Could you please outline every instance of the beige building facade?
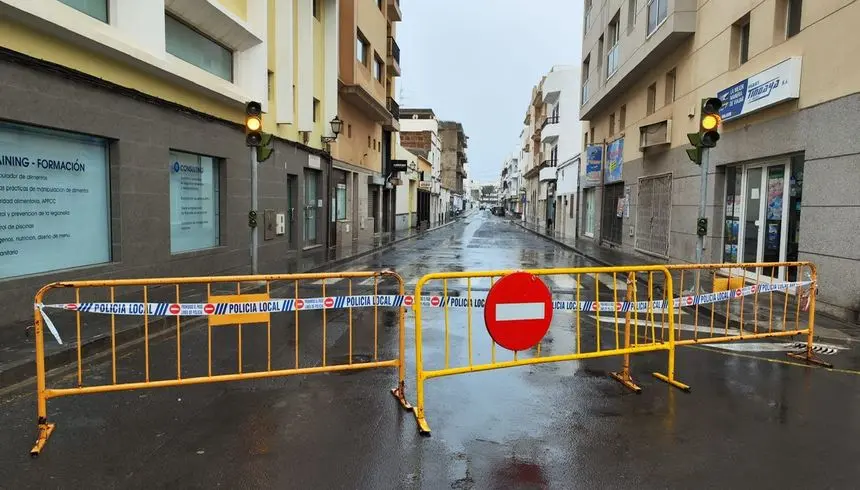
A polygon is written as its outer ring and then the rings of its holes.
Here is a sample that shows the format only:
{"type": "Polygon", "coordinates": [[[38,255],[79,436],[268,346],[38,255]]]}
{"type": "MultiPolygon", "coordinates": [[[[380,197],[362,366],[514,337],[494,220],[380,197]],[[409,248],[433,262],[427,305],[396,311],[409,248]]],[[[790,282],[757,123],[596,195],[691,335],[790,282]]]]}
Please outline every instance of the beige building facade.
{"type": "MultiPolygon", "coordinates": [[[[702,98],[718,96],[723,101],[721,139],[710,153],[706,203],[709,226],[704,255],[705,262],[813,261],[820,271],[819,309],[855,321],[860,313],[860,255],[854,230],[860,219],[860,173],[854,171],[860,158],[860,140],[855,136],[860,116],[860,74],[853,55],[858,44],[851,35],[860,18],[860,2],[848,0],[725,0],[704,2],[695,0],[585,0],[580,117],[589,124],[583,130],[587,146],[582,165],[583,210],[580,214],[580,235],[608,246],[675,261],[695,261],[696,225],[700,195],[700,167],[691,162],[684,151],[690,147],[686,134],[698,130],[702,98]]],[[[794,280],[779,270],[777,280],[794,280]]]]}

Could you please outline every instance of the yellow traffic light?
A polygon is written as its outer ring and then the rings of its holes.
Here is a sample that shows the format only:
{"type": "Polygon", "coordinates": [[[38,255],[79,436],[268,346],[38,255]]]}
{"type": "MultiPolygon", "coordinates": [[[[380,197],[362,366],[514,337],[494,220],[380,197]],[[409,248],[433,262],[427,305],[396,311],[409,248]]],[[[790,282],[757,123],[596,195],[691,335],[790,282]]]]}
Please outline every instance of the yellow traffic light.
{"type": "Polygon", "coordinates": [[[701,125],[703,129],[708,131],[716,129],[719,125],[720,121],[720,117],[715,114],[706,114],[702,119],[701,125]]]}
{"type": "Polygon", "coordinates": [[[259,117],[255,117],[251,116],[246,119],[246,128],[250,131],[259,131],[261,128],[261,121],[259,117]]]}

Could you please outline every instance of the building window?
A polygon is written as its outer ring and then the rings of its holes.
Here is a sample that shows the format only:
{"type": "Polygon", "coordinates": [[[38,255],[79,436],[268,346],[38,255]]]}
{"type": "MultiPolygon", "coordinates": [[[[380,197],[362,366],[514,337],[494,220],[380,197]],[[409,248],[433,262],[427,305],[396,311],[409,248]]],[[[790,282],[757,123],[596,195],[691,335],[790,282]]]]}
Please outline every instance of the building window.
{"type": "Polygon", "coordinates": [[[166,51],[175,56],[212,74],[231,82],[233,81],[233,52],[169,15],[166,15],[165,22],[166,51]]]}
{"type": "Polygon", "coordinates": [[[315,123],[319,120],[320,106],[320,102],[317,98],[313,98],[313,122],[315,123]]]}
{"type": "Polygon", "coordinates": [[[384,8],[384,0],[377,0],[377,4],[378,8],[382,11],[384,8]]]}
{"type": "Polygon", "coordinates": [[[356,40],[356,53],[357,61],[363,65],[368,66],[369,60],[369,43],[363,34],[358,30],[356,40]]]}
{"type": "Polygon", "coordinates": [[[374,54],[374,76],[376,80],[382,83],[384,79],[384,63],[378,54],[374,54]]]}
{"type": "Polygon", "coordinates": [[[626,105],[622,105],[620,108],[619,113],[619,131],[623,131],[626,126],[626,105]]]}
{"type": "Polygon", "coordinates": [[[609,48],[607,54],[607,78],[611,77],[618,69],[620,60],[620,49],[619,45],[620,35],[620,11],[618,11],[613,18],[608,27],[608,38],[609,48]]]}
{"type": "Polygon", "coordinates": [[[737,62],[736,66],[742,65],[748,61],[749,57],[750,27],[750,17],[748,13],[747,15],[735,24],[732,29],[733,44],[733,48],[735,52],[735,58],[737,62]]]}
{"type": "Polygon", "coordinates": [[[352,138],[352,128],[351,124],[348,124],[347,127],[347,136],[348,138],[352,138]]]}
{"type": "Polygon", "coordinates": [[[788,0],[787,11],[786,15],[787,19],[786,28],[786,39],[794,36],[800,32],[801,28],[802,0],[788,0]]]}
{"type": "Polygon", "coordinates": [[[583,148],[586,150],[589,144],[589,133],[585,131],[583,139],[584,144],[583,148]]]}
{"type": "Polygon", "coordinates": [[[647,33],[649,37],[662,23],[667,18],[668,8],[668,0],[648,0],[648,29],[647,33]]]}
{"type": "Polygon", "coordinates": [[[60,0],[60,2],[103,22],[108,23],[108,0],[60,0]]]}
{"type": "Polygon", "coordinates": [[[175,151],[170,151],[169,169],[170,177],[170,223],[171,227],[170,246],[173,254],[215,247],[220,244],[219,209],[220,194],[219,165],[214,158],[200,155],[175,151]]]}
{"type": "Polygon", "coordinates": [[[111,256],[108,142],[102,139],[5,123],[0,124],[0,204],[0,279],[110,262],[111,256]]]}
{"type": "Polygon", "coordinates": [[[669,104],[674,102],[676,94],[676,69],[674,68],[666,73],[665,88],[665,104],[669,104]]]}
{"type": "Polygon", "coordinates": [[[636,8],[637,0],[628,0],[628,16],[627,31],[628,35],[631,34],[635,25],[636,13],[636,8]]]}
{"type": "Polygon", "coordinates": [[[372,148],[371,143],[371,137],[372,136],[368,135],[367,140],[367,144],[368,148],[372,148]]]}
{"type": "Polygon", "coordinates": [[[269,101],[274,101],[274,72],[268,70],[267,77],[267,97],[269,101]]]}
{"type": "Polygon", "coordinates": [[[646,112],[646,116],[650,115],[654,113],[656,109],[656,82],[648,86],[647,93],[646,112]]]}
{"type": "Polygon", "coordinates": [[[321,20],[320,13],[320,0],[311,0],[312,2],[312,7],[313,17],[318,20],[321,20]]]}
{"type": "Polygon", "coordinates": [[[592,127],[590,129],[590,138],[591,144],[594,144],[595,142],[595,129],[596,128],[592,127]]]}
{"type": "Polygon", "coordinates": [[[319,176],[317,171],[313,170],[305,170],[305,189],[304,224],[304,232],[305,246],[309,246],[317,244],[318,240],[317,231],[318,225],[317,225],[319,202],[319,176]]]}
{"type": "Polygon", "coordinates": [[[609,115],[609,136],[613,136],[615,132],[615,115],[614,113],[609,115]]]}
{"type": "Polygon", "coordinates": [[[589,89],[589,82],[590,60],[590,55],[588,55],[583,62],[582,67],[582,79],[581,86],[582,84],[581,101],[581,106],[588,102],[590,96],[589,89]]]}
{"type": "Polygon", "coordinates": [[[584,11],[584,20],[583,18],[584,26],[583,30],[584,36],[588,32],[589,28],[589,17],[591,12],[592,6],[592,0],[585,0],[584,11]]]}

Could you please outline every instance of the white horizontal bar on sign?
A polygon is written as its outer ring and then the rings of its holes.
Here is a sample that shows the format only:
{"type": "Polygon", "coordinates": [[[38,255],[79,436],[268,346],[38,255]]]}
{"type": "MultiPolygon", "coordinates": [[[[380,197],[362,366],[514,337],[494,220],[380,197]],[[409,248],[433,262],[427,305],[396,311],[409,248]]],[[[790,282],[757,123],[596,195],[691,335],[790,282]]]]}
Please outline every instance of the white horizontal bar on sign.
{"type": "Polygon", "coordinates": [[[535,303],[503,303],[496,304],[495,316],[497,321],[511,321],[534,320],[541,320],[545,318],[545,304],[539,302],[535,303]]]}

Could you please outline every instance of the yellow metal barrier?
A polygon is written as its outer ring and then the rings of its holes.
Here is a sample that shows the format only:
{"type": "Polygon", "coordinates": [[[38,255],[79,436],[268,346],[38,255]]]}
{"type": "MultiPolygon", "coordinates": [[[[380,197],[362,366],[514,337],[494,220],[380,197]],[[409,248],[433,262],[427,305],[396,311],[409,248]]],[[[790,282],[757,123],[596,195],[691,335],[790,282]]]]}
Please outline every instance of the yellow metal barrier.
{"type": "Polygon", "coordinates": [[[774,262],[768,263],[683,264],[666,266],[675,278],[675,293],[679,306],[674,328],[676,345],[701,344],[805,335],[806,345],[804,354],[788,353],[793,357],[815,364],[831,366],[813,355],[815,319],[815,297],[817,282],[817,270],[812,262],[774,262]]]}
{"type": "Polygon", "coordinates": [[[654,276],[659,276],[666,286],[667,310],[662,319],[673,329],[672,276],[668,269],[661,266],[634,266],[630,267],[609,267],[542,269],[520,271],[504,270],[473,272],[434,273],[426,275],[418,281],[415,292],[416,350],[416,387],[417,399],[414,411],[420,434],[429,435],[430,429],[425,416],[425,381],[432,378],[520,366],[612,356],[625,356],[625,370],[612,375],[630,389],[638,390],[629,373],[629,355],[657,351],[668,351],[668,368],[666,374],[654,373],[656,377],[674,386],[686,390],[690,387],[675,380],[675,342],[673,336],[660,336],[657,331],[661,319],[655,311],[654,302],[665,298],[655,295],[654,276]],[[547,355],[539,342],[526,356],[521,352],[497,352],[497,343],[489,338],[490,353],[476,352],[474,339],[479,333],[473,327],[472,311],[485,305],[473,293],[473,282],[488,279],[491,286],[495,280],[514,272],[527,272],[543,279],[560,276],[575,285],[575,290],[561,297],[556,291],[553,296],[553,311],[570,311],[569,322],[555,322],[549,327],[554,339],[553,349],[557,348],[563,336],[574,341],[569,352],[547,355]],[[440,367],[426,368],[424,337],[427,309],[443,306],[444,330],[444,359],[439,359],[440,367]],[[466,318],[458,320],[459,327],[465,328],[466,350],[452,361],[451,326],[449,307],[450,280],[465,281],[465,301],[461,291],[455,300],[456,306],[466,310],[466,318]],[[441,296],[422,296],[430,281],[442,281],[441,296]],[[640,296],[635,285],[637,273],[648,279],[645,294],[640,296]],[[626,297],[618,297],[619,284],[631,284],[626,297]],[[582,287],[587,281],[594,285],[593,294],[585,294],[582,287]],[[644,336],[639,334],[639,318],[645,319],[644,336]],[[610,286],[602,287],[608,293],[601,298],[601,283],[608,279],[610,286]],[[593,319],[594,325],[587,324],[584,319],[593,319]],[[622,317],[618,312],[626,310],[626,315],[622,317]],[[489,356],[488,362],[481,359],[489,356]]]}
{"type": "MultiPolygon", "coordinates": [[[[398,274],[391,271],[289,274],[57,282],[44,287],[35,294],[35,325],[38,437],[30,455],[38,456],[56,426],[48,422],[47,403],[49,399],[68,396],[266,378],[315,373],[326,373],[377,368],[394,368],[398,369],[399,383],[391,392],[406,410],[412,409],[405,396],[405,335],[404,281],[398,274]],[[74,315],[77,365],[76,382],[73,387],[49,387],[45,356],[45,333],[46,325],[59,343],[60,333],[50,318],[63,316],[74,315]],[[110,375],[103,375],[108,382],[85,384],[84,356],[82,352],[82,329],[92,329],[91,325],[82,320],[82,313],[100,313],[106,318],[103,335],[110,336],[110,375]],[[120,381],[117,374],[119,345],[117,321],[132,316],[143,323],[142,330],[144,363],[142,376],[132,381],[120,381]],[[299,326],[301,310],[321,313],[321,361],[301,366],[299,326]],[[183,336],[202,318],[207,318],[206,351],[197,353],[208,361],[198,375],[184,376],[192,367],[183,365],[183,336]],[[213,373],[213,332],[228,332],[235,328],[235,349],[238,365],[233,373],[213,373]],[[397,306],[396,321],[398,325],[397,358],[380,359],[380,306],[397,306]],[[154,317],[161,317],[160,334],[175,334],[175,371],[165,370],[166,364],[150,362],[151,345],[150,338],[156,334],[154,317]],[[328,352],[331,329],[328,310],[334,308],[347,310],[345,322],[337,325],[348,335],[348,355],[341,361],[333,361],[328,352]],[[354,307],[366,306],[366,316],[372,319],[372,355],[362,356],[354,352],[354,307]],[[265,367],[261,356],[257,359],[258,369],[246,369],[256,360],[243,356],[243,327],[265,325],[265,340],[260,329],[245,330],[246,335],[257,333],[260,346],[265,345],[265,367]],[[348,279],[348,296],[326,296],[326,285],[348,279]],[[380,280],[396,280],[399,295],[379,296],[380,280]],[[277,339],[286,339],[296,345],[294,358],[283,344],[281,350],[273,350],[273,330],[277,339]],[[373,294],[354,296],[353,281],[358,279],[368,288],[372,282],[373,294]],[[279,316],[285,320],[290,316],[294,323],[294,332],[286,332],[271,321],[279,316]],[[82,302],[82,290],[91,294],[93,290],[101,290],[109,298],[98,304],[91,297],[82,302]],[[308,281],[315,281],[310,287],[321,291],[321,297],[307,298],[299,294],[308,281]],[[119,288],[133,289],[134,301],[116,302],[119,288]],[[63,303],[46,305],[45,298],[50,292],[61,296],[64,292],[63,303]],[[198,301],[182,303],[183,294],[198,301]],[[242,294],[243,283],[254,294],[242,294]],[[183,321],[183,317],[197,317],[197,321],[183,321]],[[54,308],[58,313],[45,313],[47,308],[54,308]],[[282,358],[273,360],[273,351],[282,358]],[[151,374],[151,368],[162,375],[151,374]]],[[[370,331],[364,346],[369,350],[370,331]]]]}

